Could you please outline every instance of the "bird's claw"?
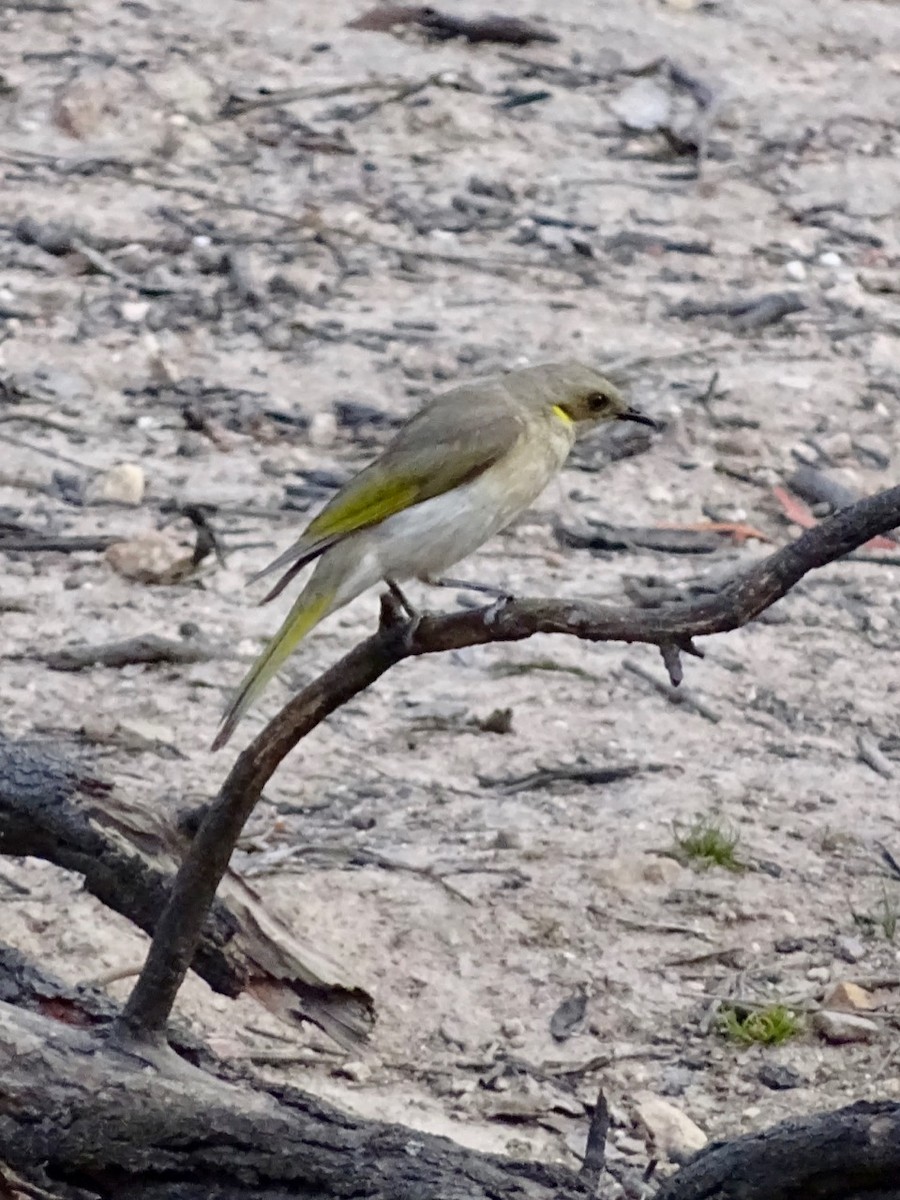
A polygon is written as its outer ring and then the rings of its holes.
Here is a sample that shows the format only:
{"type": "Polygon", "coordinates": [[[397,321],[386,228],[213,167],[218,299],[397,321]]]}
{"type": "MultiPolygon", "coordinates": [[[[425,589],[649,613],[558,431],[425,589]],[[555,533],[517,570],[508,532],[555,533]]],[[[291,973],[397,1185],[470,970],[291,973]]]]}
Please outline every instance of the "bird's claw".
{"type": "Polygon", "coordinates": [[[494,623],[506,606],[514,601],[514,596],[509,593],[505,593],[500,596],[483,610],[483,617],[485,624],[489,626],[494,623]]]}

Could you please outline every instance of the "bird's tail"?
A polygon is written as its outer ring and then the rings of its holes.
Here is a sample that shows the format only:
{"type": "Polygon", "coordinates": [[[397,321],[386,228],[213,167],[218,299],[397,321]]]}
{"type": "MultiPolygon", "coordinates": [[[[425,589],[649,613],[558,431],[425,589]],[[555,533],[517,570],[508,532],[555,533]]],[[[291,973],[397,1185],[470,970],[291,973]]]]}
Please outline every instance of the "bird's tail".
{"type": "Polygon", "coordinates": [[[312,591],[312,579],[293,606],[281,627],[245,676],[223,717],[221,726],[212,744],[212,750],[218,750],[226,744],[237,725],[257,697],[298,644],[335,606],[336,594],[334,590],[323,591],[318,588],[312,591]]]}

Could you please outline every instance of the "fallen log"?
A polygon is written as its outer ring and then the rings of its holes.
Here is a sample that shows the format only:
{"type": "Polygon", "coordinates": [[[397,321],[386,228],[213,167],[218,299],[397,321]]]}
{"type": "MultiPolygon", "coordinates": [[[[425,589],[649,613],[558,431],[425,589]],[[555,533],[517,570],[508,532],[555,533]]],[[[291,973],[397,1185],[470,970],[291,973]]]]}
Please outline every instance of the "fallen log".
{"type": "MultiPolygon", "coordinates": [[[[191,841],[189,832],[168,819],[162,807],[125,796],[101,779],[87,765],[36,742],[14,742],[0,736],[0,854],[32,855],[84,876],[85,889],[146,932],[152,933],[177,869],[191,841]]],[[[294,1027],[311,1020],[349,1049],[365,1041],[375,1017],[371,997],[309,940],[292,930],[235,872],[229,871],[206,920],[193,967],[215,991],[233,998],[246,992],[294,1027]]]]}

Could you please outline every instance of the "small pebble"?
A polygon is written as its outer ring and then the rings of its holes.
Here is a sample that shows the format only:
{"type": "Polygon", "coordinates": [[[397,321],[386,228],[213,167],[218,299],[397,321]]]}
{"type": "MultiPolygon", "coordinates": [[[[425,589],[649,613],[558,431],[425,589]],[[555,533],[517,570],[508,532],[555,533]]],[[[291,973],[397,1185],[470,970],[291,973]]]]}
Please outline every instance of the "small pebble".
{"type": "Polygon", "coordinates": [[[788,1090],[800,1086],[806,1082],[802,1075],[791,1067],[780,1063],[766,1062],[760,1066],[758,1077],[763,1085],[773,1090],[788,1090]]]}
{"type": "Polygon", "coordinates": [[[638,1123],[646,1129],[653,1142],[656,1152],[670,1161],[680,1163],[707,1143],[707,1135],[689,1117],[674,1105],[649,1091],[637,1092],[635,1110],[638,1123]]]}
{"type": "Polygon", "coordinates": [[[878,1034],[878,1026],[870,1019],[852,1014],[824,1010],[815,1014],[813,1024],[824,1040],[834,1045],[861,1042],[869,1042],[875,1040],[878,1034]]]}
{"type": "Polygon", "coordinates": [[[798,260],[791,260],[785,266],[785,272],[790,279],[800,282],[806,279],[807,275],[807,270],[805,264],[798,260]]]}
{"type": "Polygon", "coordinates": [[[101,497],[108,502],[136,506],[142,504],[145,488],[145,477],[143,469],[135,464],[119,464],[108,471],[103,479],[101,487],[101,497]]]}
{"type": "Polygon", "coordinates": [[[800,442],[791,447],[791,453],[798,461],[807,465],[814,465],[819,461],[820,457],[819,451],[805,442],[800,442]]]}
{"type": "Polygon", "coordinates": [[[614,1144],[619,1151],[624,1155],[631,1157],[645,1158],[647,1155],[647,1149],[645,1143],[641,1140],[626,1134],[621,1134],[616,1136],[614,1144]]]}
{"type": "Polygon", "coordinates": [[[837,460],[849,457],[853,451],[853,442],[850,434],[845,431],[841,431],[819,439],[819,445],[822,451],[832,460],[837,460]]]}
{"type": "Polygon", "coordinates": [[[120,313],[124,321],[136,324],[142,322],[146,317],[150,307],[148,301],[124,301],[120,306],[120,313]]]}
{"type": "Polygon", "coordinates": [[[861,939],[851,936],[841,936],[836,939],[835,948],[836,955],[845,962],[852,963],[859,963],[866,955],[866,949],[861,939]]]}
{"type": "Polygon", "coordinates": [[[826,966],[816,966],[808,969],[806,975],[808,980],[819,982],[827,982],[830,978],[831,974],[830,969],[826,966]]]}
{"type": "Polygon", "coordinates": [[[873,998],[867,990],[850,981],[840,981],[830,992],[825,999],[824,1003],[829,1011],[854,1012],[871,1010],[874,1006],[873,998]]]}
{"type": "Polygon", "coordinates": [[[319,448],[326,448],[334,442],[338,428],[336,416],[331,411],[321,411],[316,413],[311,417],[308,430],[308,438],[310,445],[319,448]]]}
{"type": "Polygon", "coordinates": [[[371,1077],[371,1069],[368,1064],[361,1061],[352,1060],[339,1065],[335,1070],[336,1074],[356,1083],[361,1084],[366,1083],[371,1077]]]}
{"type": "Polygon", "coordinates": [[[822,266],[830,268],[837,268],[843,265],[843,260],[839,254],[833,251],[826,251],[818,256],[818,263],[822,266]]]}

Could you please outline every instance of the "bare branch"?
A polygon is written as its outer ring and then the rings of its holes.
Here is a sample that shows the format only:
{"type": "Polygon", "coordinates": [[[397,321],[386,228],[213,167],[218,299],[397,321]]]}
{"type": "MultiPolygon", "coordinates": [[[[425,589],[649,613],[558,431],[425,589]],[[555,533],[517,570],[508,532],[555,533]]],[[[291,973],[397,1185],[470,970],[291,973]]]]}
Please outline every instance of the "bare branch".
{"type": "Polygon", "coordinates": [[[177,992],[194,956],[201,929],[236,842],[266,783],[287,754],[317,725],[405,658],[481,644],[522,640],[541,632],[565,634],[587,640],[654,644],[666,650],[671,665],[673,647],[693,654],[692,639],[742,627],[784,596],[805,574],[847,555],[874,536],[900,526],[900,490],[900,485],[854,504],[761,561],[711,597],[650,610],[611,607],[580,600],[507,599],[481,609],[442,615],[424,615],[403,625],[388,607],[380,629],[296,695],[240,755],[198,830],[178,875],[156,929],[145,966],[128,1000],[119,1023],[119,1033],[136,1040],[161,1041],[177,992]]]}

